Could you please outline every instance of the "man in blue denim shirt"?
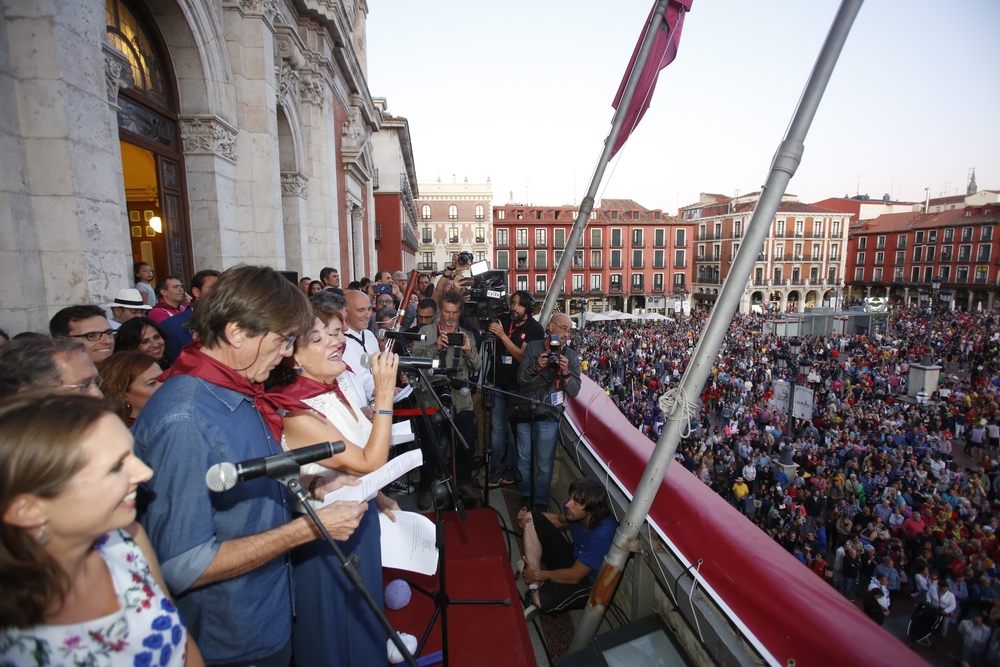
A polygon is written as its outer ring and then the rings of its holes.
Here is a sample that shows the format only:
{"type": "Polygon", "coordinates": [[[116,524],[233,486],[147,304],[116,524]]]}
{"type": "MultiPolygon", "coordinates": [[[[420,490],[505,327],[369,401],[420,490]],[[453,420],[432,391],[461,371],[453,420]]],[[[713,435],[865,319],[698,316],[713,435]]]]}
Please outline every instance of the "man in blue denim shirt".
{"type": "MultiPolygon", "coordinates": [[[[168,378],[143,409],[132,430],[139,455],[155,472],[147,487],[151,501],[141,520],[161,561],[164,578],[208,665],[287,666],[291,656],[292,590],[286,552],[319,536],[304,518],[291,520],[290,496],[282,486],[266,478],[249,481],[220,494],[208,491],[204,473],[217,462],[232,462],[279,453],[280,416],[260,397],[259,384],[291,349],[288,343],[297,332],[311,328],[313,316],[303,293],[270,268],[244,266],[225,271],[197,308],[191,323],[203,347],[183,351],[176,366],[185,372],[168,378]]],[[[334,538],[344,540],[355,530],[366,507],[335,503],[318,511],[334,538]]]]}

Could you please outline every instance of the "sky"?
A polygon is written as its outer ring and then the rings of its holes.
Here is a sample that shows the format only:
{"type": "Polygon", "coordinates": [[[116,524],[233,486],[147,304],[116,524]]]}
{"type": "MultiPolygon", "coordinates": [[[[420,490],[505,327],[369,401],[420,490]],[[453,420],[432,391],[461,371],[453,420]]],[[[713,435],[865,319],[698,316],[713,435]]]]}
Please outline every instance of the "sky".
{"type": "MultiPolygon", "coordinates": [[[[509,201],[545,206],[578,203],[586,193],[614,114],[611,104],[654,0],[506,0],[497,3],[474,0],[367,0],[367,74],[371,95],[386,98],[389,113],[408,118],[418,182],[491,181],[495,206],[509,201]]],[[[972,167],[980,189],[1000,189],[1000,39],[1000,3],[995,0],[869,0],[862,6],[806,140],[803,160],[787,190],[806,202],[859,193],[921,203],[928,187],[931,197],[963,193],[972,167]]],[[[597,196],[633,199],[645,207],[675,213],[678,207],[697,202],[700,192],[743,194],[760,189],[840,3],[834,0],[696,0],[686,18],[677,59],[662,71],[647,114],[607,170],[597,196]]]]}

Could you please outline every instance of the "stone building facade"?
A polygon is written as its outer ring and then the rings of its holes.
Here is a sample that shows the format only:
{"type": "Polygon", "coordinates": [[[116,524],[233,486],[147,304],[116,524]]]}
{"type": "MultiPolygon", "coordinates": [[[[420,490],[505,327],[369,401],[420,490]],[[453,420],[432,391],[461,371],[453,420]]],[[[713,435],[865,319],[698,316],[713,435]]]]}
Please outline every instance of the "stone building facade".
{"type": "Polygon", "coordinates": [[[475,261],[489,260],[492,253],[492,186],[488,177],[485,183],[469,183],[467,176],[460,184],[452,176],[453,183],[442,183],[440,177],[434,182],[419,184],[420,197],[416,200],[418,218],[419,238],[417,261],[417,270],[424,272],[440,271],[449,263],[453,254],[462,251],[472,252],[475,261]]]}
{"type": "Polygon", "coordinates": [[[419,197],[409,124],[406,118],[388,113],[385,98],[374,98],[382,119],[380,131],[372,136],[373,155],[376,172],[374,187],[377,263],[377,269],[382,270],[411,272],[415,267],[418,247],[416,223],[417,219],[415,197],[419,197]]]}
{"type": "Polygon", "coordinates": [[[107,302],[121,287],[132,286],[132,262],[151,262],[158,277],[173,274],[185,280],[202,268],[224,269],[239,263],[258,263],[315,277],[324,265],[336,266],[347,280],[371,273],[375,267],[372,136],[382,121],[366,84],[366,0],[44,0],[37,2],[0,2],[0,273],[4,287],[0,305],[0,325],[12,331],[43,330],[53,311],[71,304],[107,302]]]}

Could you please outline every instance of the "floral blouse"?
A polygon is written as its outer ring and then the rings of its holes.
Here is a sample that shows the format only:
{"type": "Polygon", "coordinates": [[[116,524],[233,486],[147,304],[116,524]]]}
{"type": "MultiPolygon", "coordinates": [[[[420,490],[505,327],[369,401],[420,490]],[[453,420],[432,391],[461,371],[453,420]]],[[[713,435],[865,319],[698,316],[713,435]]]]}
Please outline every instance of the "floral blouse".
{"type": "Polygon", "coordinates": [[[0,632],[0,667],[16,666],[46,667],[64,665],[78,667],[183,667],[186,661],[186,629],[175,606],[164,594],[154,579],[141,549],[125,531],[118,530],[104,536],[96,546],[109,568],[121,608],[117,611],[104,617],[71,625],[46,625],[0,632]]]}

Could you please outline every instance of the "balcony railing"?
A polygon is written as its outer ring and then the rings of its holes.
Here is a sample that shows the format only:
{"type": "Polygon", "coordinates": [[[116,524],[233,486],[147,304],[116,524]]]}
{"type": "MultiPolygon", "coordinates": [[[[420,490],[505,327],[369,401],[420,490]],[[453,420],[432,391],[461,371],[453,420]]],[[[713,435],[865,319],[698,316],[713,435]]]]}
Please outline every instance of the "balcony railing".
{"type": "Polygon", "coordinates": [[[598,294],[602,293],[602,289],[599,287],[591,287],[590,292],[592,294],[598,294]]]}
{"type": "Polygon", "coordinates": [[[509,242],[505,240],[506,241],[499,241],[495,244],[495,248],[498,249],[505,249],[509,248],[509,242]]]}
{"type": "Polygon", "coordinates": [[[759,253],[757,257],[756,261],[760,262],[764,262],[767,261],[767,257],[764,253],[759,253]]]}
{"type": "Polygon", "coordinates": [[[675,261],[673,267],[673,268],[678,269],[686,269],[688,266],[686,262],[679,262],[675,261]]]}
{"type": "Polygon", "coordinates": [[[952,262],[952,255],[948,253],[942,253],[939,260],[940,262],[945,263],[952,262]]]}
{"type": "Polygon", "coordinates": [[[520,239],[516,241],[516,247],[521,248],[527,248],[529,247],[529,243],[527,239],[520,239]]]}
{"type": "Polygon", "coordinates": [[[633,284],[632,286],[631,284],[631,292],[634,293],[642,293],[644,290],[644,286],[640,284],[638,285],[633,284]]]}
{"type": "Polygon", "coordinates": [[[688,243],[686,239],[683,241],[679,242],[675,242],[674,247],[677,248],[686,248],[688,247],[688,243]]]}
{"type": "Polygon", "coordinates": [[[980,285],[984,285],[987,284],[988,278],[988,276],[981,276],[983,277],[976,276],[974,280],[974,284],[980,285]]]}
{"type": "Polygon", "coordinates": [[[697,239],[699,241],[711,241],[716,240],[717,236],[713,233],[707,233],[703,234],[698,234],[697,239]]]}
{"type": "Polygon", "coordinates": [[[572,288],[573,293],[577,293],[577,294],[585,292],[585,288],[581,286],[577,287],[576,286],[572,288]]]}
{"type": "Polygon", "coordinates": [[[969,281],[967,274],[966,276],[957,276],[954,282],[957,284],[967,284],[969,281]]]}
{"type": "Polygon", "coordinates": [[[652,291],[655,293],[661,293],[665,291],[663,285],[656,285],[654,284],[652,291]]]}
{"type": "Polygon", "coordinates": [[[971,261],[971,255],[969,254],[959,254],[957,261],[960,262],[967,262],[971,261]]]}
{"type": "Polygon", "coordinates": [[[609,291],[612,293],[620,293],[622,292],[622,288],[621,284],[617,284],[613,283],[610,286],[609,291]]]}
{"type": "Polygon", "coordinates": [[[666,246],[665,242],[664,241],[660,241],[658,242],[654,241],[653,247],[656,248],[665,248],[666,246]]]}
{"type": "Polygon", "coordinates": [[[547,269],[546,262],[544,260],[540,262],[536,261],[535,263],[535,267],[534,268],[538,270],[543,270],[547,269]]]}
{"type": "Polygon", "coordinates": [[[696,282],[700,284],[720,284],[721,280],[713,276],[700,276],[696,282]]]}
{"type": "Polygon", "coordinates": [[[839,254],[832,253],[828,255],[828,260],[832,262],[835,261],[840,261],[840,257],[839,254]]]}
{"type": "Polygon", "coordinates": [[[785,257],[784,257],[783,253],[779,254],[780,253],[774,253],[773,257],[774,261],[786,261],[785,257]]]}
{"type": "Polygon", "coordinates": [[[796,253],[798,254],[793,254],[793,260],[791,261],[802,261],[804,256],[800,253],[796,253]]]}
{"type": "Polygon", "coordinates": [[[485,242],[485,237],[483,236],[479,236],[475,237],[475,243],[478,244],[484,244],[485,242]]]}
{"type": "Polygon", "coordinates": [[[560,249],[565,247],[565,240],[561,241],[555,241],[554,239],[553,244],[553,248],[560,249]]]}
{"type": "Polygon", "coordinates": [[[637,263],[633,262],[631,266],[632,269],[643,269],[645,268],[645,264],[646,263],[642,262],[637,263]]]}
{"type": "Polygon", "coordinates": [[[757,278],[753,279],[753,285],[756,286],[766,286],[768,283],[768,281],[762,278],[757,278]]]}
{"type": "Polygon", "coordinates": [[[635,248],[643,248],[644,244],[643,240],[639,240],[633,239],[632,243],[632,247],[635,248]]]}
{"type": "Polygon", "coordinates": [[[739,239],[743,237],[744,233],[742,230],[737,231],[735,230],[731,232],[731,238],[734,239],[739,239]]]}
{"type": "Polygon", "coordinates": [[[437,271],[437,262],[422,262],[417,264],[418,271],[437,271]]]}
{"type": "Polygon", "coordinates": [[[979,256],[978,254],[976,261],[979,263],[985,263],[990,261],[990,258],[988,254],[984,255],[980,254],[979,256]]]}
{"type": "Polygon", "coordinates": [[[597,269],[603,269],[603,262],[599,261],[597,262],[591,261],[590,265],[590,269],[594,270],[597,269]]]}

